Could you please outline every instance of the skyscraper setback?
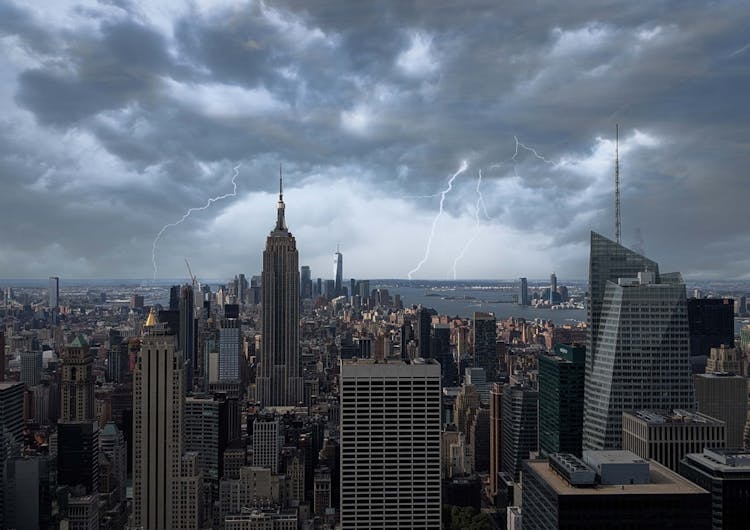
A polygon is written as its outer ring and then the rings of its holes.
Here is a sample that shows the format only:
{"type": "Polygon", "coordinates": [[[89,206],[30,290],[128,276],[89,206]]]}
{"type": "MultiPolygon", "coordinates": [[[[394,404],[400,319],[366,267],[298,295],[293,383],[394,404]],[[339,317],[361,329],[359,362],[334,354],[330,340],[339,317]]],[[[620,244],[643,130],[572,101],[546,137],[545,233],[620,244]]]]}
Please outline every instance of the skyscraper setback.
{"type": "Polygon", "coordinates": [[[299,351],[299,288],[300,276],[298,263],[299,259],[295,239],[286,226],[282,181],[280,175],[276,225],[268,237],[263,255],[262,290],[262,344],[257,381],[257,397],[264,406],[283,406],[296,405],[303,399],[303,381],[300,370],[299,351]]]}

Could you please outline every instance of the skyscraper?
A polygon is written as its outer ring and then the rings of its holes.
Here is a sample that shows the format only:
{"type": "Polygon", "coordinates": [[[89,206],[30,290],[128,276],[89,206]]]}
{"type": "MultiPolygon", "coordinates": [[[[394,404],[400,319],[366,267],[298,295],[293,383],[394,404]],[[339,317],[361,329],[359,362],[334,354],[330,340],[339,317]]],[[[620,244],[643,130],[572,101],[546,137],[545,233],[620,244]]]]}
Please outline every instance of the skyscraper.
{"type": "Polygon", "coordinates": [[[241,333],[239,320],[235,318],[225,318],[221,320],[219,335],[218,381],[239,381],[240,377],[241,347],[241,333]]]}
{"type": "Polygon", "coordinates": [[[343,273],[342,264],[343,258],[337,246],[337,250],[334,254],[334,271],[335,286],[334,288],[336,297],[342,295],[342,289],[343,273]]]}
{"type": "Polygon", "coordinates": [[[654,272],[657,279],[659,278],[659,269],[657,263],[595,232],[591,232],[589,270],[589,287],[587,295],[587,315],[589,333],[587,346],[586,369],[588,379],[592,368],[597,351],[596,347],[606,286],[608,281],[617,282],[619,278],[631,278],[636,276],[638,272],[647,271],[654,272]]]}
{"type": "Polygon", "coordinates": [[[297,405],[303,398],[303,379],[301,375],[299,353],[299,278],[298,253],[295,239],[286,226],[282,182],[280,177],[280,185],[276,224],[267,239],[263,257],[262,288],[262,345],[256,380],[258,398],[264,406],[284,406],[297,405]]]}
{"type": "Polygon", "coordinates": [[[549,300],[551,304],[554,304],[556,300],[557,288],[557,278],[555,273],[552,273],[550,279],[550,300],[549,300]]]}
{"type": "Polygon", "coordinates": [[[5,381],[6,359],[5,361],[5,335],[4,331],[0,331],[0,382],[5,381]]]}
{"type": "Polygon", "coordinates": [[[441,475],[440,368],[437,362],[430,359],[409,364],[402,362],[375,363],[369,360],[341,361],[341,521],[343,529],[390,528],[394,529],[441,528],[441,475]]]}
{"type": "Polygon", "coordinates": [[[200,489],[194,486],[200,479],[200,472],[196,467],[197,454],[184,452],[185,369],[182,352],[177,349],[177,339],[164,324],[157,323],[152,310],[146,323],[144,335],[134,371],[133,466],[133,526],[150,530],[165,530],[175,528],[197,528],[200,521],[200,489]]]}
{"type": "Polygon", "coordinates": [[[79,505],[85,506],[86,520],[97,521],[99,517],[97,500],[99,489],[99,438],[100,432],[98,423],[94,418],[94,386],[95,378],[93,372],[94,357],[90,352],[89,344],[81,335],[77,335],[66,347],[61,357],[62,366],[60,419],[57,430],[57,483],[74,488],[78,487],[68,498],[67,517],[73,522],[76,518],[79,505]]]}
{"type": "Polygon", "coordinates": [[[533,388],[523,385],[510,385],[503,388],[502,401],[501,438],[502,461],[501,459],[502,470],[510,475],[517,481],[523,464],[523,460],[528,459],[530,451],[536,451],[538,446],[538,392],[533,388]]]}
{"type": "Polygon", "coordinates": [[[48,296],[48,307],[51,309],[55,309],[59,307],[59,277],[49,277],[48,296]]]}
{"type": "Polygon", "coordinates": [[[0,527],[5,527],[5,504],[6,464],[9,457],[20,453],[23,446],[24,408],[24,384],[19,382],[0,382],[0,480],[0,517],[0,527]]]}
{"type": "Polygon", "coordinates": [[[581,346],[556,344],[553,355],[542,355],[538,358],[539,374],[539,449],[543,455],[555,453],[570,453],[580,457],[582,449],[583,412],[584,402],[584,380],[585,348],[581,346]]]}
{"type": "Polygon", "coordinates": [[[484,368],[486,375],[488,381],[495,381],[498,369],[498,358],[496,352],[496,319],[493,313],[479,312],[474,312],[473,316],[472,327],[474,350],[474,366],[484,368]]]}
{"type": "Polygon", "coordinates": [[[32,351],[30,352],[22,352],[20,355],[21,365],[20,380],[29,388],[39,384],[41,378],[43,366],[43,355],[41,351],[32,351]]]}
{"type": "Polygon", "coordinates": [[[490,446],[489,467],[490,474],[489,478],[490,488],[490,492],[493,496],[498,493],[499,481],[499,475],[501,471],[501,461],[502,455],[501,446],[502,428],[501,430],[502,410],[502,404],[503,386],[495,382],[490,390],[489,417],[490,426],[489,439],[490,446]]]}
{"type": "Polygon", "coordinates": [[[62,357],[61,404],[61,412],[60,421],[66,422],[85,421],[90,421],[94,419],[94,388],[95,378],[93,372],[94,357],[90,352],[89,345],[83,337],[79,335],[66,347],[62,357]]]}
{"type": "Polygon", "coordinates": [[[312,286],[311,271],[309,266],[301,266],[301,297],[304,299],[308,299],[312,298],[312,286]]]}
{"type": "Polygon", "coordinates": [[[431,358],[431,324],[434,311],[430,309],[422,307],[420,307],[416,312],[416,318],[414,324],[416,339],[417,340],[418,356],[424,358],[431,358]]]}
{"type": "Polygon", "coordinates": [[[695,394],[699,412],[723,420],[726,424],[726,447],[733,449],[741,448],[743,444],[743,433],[746,422],[748,406],[747,399],[747,378],[741,374],[741,368],[742,360],[734,348],[711,348],[711,354],[705,374],[698,374],[694,376],[695,394]]]}
{"type": "Polygon", "coordinates": [[[186,389],[191,390],[193,386],[193,374],[201,369],[197,364],[196,347],[196,330],[194,312],[194,292],[191,285],[186,284],[180,288],[178,305],[179,315],[179,327],[178,346],[183,352],[183,356],[186,366],[186,389]]]}
{"type": "Polygon", "coordinates": [[[689,340],[685,286],[679,273],[659,274],[657,264],[593,232],[590,265],[590,323],[592,351],[587,350],[583,449],[620,449],[622,442],[622,411],[644,408],[664,410],[693,408],[693,388],[690,369],[689,340]]]}
{"type": "Polygon", "coordinates": [[[528,288],[528,281],[526,277],[520,277],[520,289],[519,304],[523,306],[527,306],[531,304],[530,303],[528,288]]]}

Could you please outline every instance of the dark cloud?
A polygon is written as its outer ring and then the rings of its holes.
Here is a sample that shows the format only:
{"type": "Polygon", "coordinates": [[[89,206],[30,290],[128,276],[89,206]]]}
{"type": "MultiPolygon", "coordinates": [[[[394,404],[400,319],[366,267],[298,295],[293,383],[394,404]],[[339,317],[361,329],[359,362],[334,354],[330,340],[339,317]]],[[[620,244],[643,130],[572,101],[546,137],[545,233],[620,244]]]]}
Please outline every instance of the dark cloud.
{"type": "MultiPolygon", "coordinates": [[[[622,129],[623,220],[626,236],[640,230],[645,248],[668,267],[696,275],[738,277],[747,274],[746,237],[741,221],[750,193],[747,183],[750,78],[746,30],[750,17],[741,3],[631,2],[500,4],[494,1],[368,2],[289,0],[271,3],[229,3],[204,10],[194,3],[85,2],[51,9],[47,17],[20,4],[0,5],[4,78],[0,88],[5,127],[0,133],[0,165],[4,190],[0,208],[18,227],[0,250],[14,259],[70,259],[70,270],[100,277],[149,275],[151,240],[161,226],[180,218],[186,209],[231,190],[232,166],[243,163],[237,197],[213,206],[164,236],[164,256],[206,248],[226,256],[195,264],[220,276],[255,266],[267,225],[257,218],[260,199],[274,192],[276,165],[283,160],[291,187],[303,190],[305,216],[299,219],[304,260],[327,270],[332,237],[356,239],[347,263],[364,263],[354,274],[380,276],[377,264],[362,257],[405,220],[413,225],[387,257],[389,275],[404,275],[420,258],[438,198],[416,198],[441,191],[464,159],[470,165],[446,200],[431,272],[451,268],[454,232],[474,233],[477,171],[482,169],[486,211],[475,247],[475,258],[463,261],[467,275],[508,277],[551,269],[569,277],[584,277],[588,230],[612,233],[612,138],[616,121],[622,129]],[[241,216],[234,238],[217,228],[241,216]],[[247,247],[220,250],[230,241],[246,241],[247,247]],[[405,198],[404,220],[398,218],[397,198],[405,198]],[[360,196],[383,209],[358,206],[360,196]],[[544,159],[516,145],[515,136],[544,159]],[[353,188],[341,196],[333,185],[353,188]]],[[[22,276],[15,262],[0,259],[0,276],[22,276]]]]}

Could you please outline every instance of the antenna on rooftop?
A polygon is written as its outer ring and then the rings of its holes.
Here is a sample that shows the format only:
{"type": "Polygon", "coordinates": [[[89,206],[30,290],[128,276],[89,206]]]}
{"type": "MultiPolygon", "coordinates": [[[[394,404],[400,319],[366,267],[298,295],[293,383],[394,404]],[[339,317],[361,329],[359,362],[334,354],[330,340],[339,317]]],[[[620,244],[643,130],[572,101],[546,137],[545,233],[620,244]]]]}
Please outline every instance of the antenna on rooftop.
{"type": "Polygon", "coordinates": [[[615,173],[615,204],[616,242],[621,245],[621,215],[620,198],[619,175],[619,124],[616,124],[616,150],[615,173]]]}

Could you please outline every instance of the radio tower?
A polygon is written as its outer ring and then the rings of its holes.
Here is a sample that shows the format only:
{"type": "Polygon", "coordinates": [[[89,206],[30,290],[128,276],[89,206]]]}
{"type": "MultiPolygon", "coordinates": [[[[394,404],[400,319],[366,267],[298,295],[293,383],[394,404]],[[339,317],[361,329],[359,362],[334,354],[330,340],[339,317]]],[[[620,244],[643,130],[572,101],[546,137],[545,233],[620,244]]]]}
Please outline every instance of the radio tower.
{"type": "Polygon", "coordinates": [[[615,174],[615,200],[616,242],[621,245],[621,222],[620,199],[619,176],[619,124],[616,124],[616,151],[615,174]]]}

